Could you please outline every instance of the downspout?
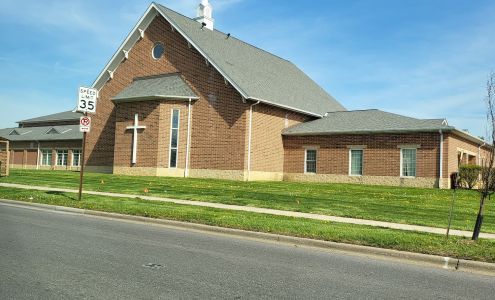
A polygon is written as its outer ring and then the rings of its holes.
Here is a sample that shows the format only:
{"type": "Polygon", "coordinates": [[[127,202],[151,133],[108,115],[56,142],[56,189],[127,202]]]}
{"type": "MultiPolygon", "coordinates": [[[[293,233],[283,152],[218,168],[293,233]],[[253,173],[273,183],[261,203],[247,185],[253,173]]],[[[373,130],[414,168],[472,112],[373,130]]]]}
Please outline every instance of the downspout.
{"type": "Polygon", "coordinates": [[[186,151],[185,170],[184,177],[189,177],[189,166],[190,146],[190,140],[191,120],[192,100],[193,99],[189,98],[188,109],[188,121],[187,134],[186,151]]]}
{"type": "Polygon", "coordinates": [[[247,169],[247,180],[248,182],[250,178],[251,166],[251,154],[252,134],[252,124],[253,108],[254,106],[259,104],[260,102],[261,101],[257,101],[257,102],[251,105],[250,108],[249,124],[248,135],[248,150],[247,169]]]}
{"type": "Polygon", "coordinates": [[[443,173],[443,158],[444,138],[442,130],[439,131],[440,137],[440,146],[439,165],[439,189],[442,189],[443,173]]]}

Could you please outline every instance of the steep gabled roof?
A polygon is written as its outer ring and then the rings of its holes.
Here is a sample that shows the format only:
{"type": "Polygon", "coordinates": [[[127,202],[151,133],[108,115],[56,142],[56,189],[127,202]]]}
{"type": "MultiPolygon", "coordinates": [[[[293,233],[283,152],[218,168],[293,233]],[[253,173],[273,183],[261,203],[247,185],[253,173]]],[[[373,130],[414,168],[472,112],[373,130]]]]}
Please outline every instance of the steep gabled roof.
{"type": "Polygon", "coordinates": [[[35,118],[18,121],[17,123],[21,124],[34,123],[52,122],[63,121],[68,121],[79,120],[79,119],[82,115],[82,113],[70,111],[64,111],[66,112],[62,112],[43,116],[35,118]]]}
{"type": "Polygon", "coordinates": [[[227,38],[226,34],[216,30],[201,29],[201,24],[194,20],[153,2],[131,32],[94,83],[93,87],[100,89],[105,83],[136,42],[142,37],[142,33],[157,14],[163,16],[188,42],[193,47],[205,57],[244,98],[265,103],[314,116],[320,116],[327,111],[346,111],[343,106],[294,65],[290,62],[232,37],[227,38]]]}
{"type": "Polygon", "coordinates": [[[418,119],[374,109],[370,110],[363,110],[329,113],[326,117],[316,120],[289,127],[283,131],[283,135],[316,135],[339,134],[357,134],[380,133],[424,132],[450,131],[456,129],[448,125],[444,119],[418,119]]]}

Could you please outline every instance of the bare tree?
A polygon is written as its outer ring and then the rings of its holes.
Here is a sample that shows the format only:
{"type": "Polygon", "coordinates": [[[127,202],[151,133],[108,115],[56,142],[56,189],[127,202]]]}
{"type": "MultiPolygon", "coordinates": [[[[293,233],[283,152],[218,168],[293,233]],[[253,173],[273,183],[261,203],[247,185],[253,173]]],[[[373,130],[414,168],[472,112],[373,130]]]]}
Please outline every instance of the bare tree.
{"type": "MultiPolygon", "coordinates": [[[[477,240],[482,227],[484,208],[486,201],[490,199],[491,195],[495,190],[495,172],[494,168],[495,158],[495,147],[490,145],[489,144],[487,154],[482,161],[482,166],[479,191],[480,193],[480,203],[479,210],[473,233],[472,240],[477,240]]],[[[487,107],[487,136],[492,145],[495,140],[495,72],[492,71],[487,82],[486,109],[487,107]]]]}

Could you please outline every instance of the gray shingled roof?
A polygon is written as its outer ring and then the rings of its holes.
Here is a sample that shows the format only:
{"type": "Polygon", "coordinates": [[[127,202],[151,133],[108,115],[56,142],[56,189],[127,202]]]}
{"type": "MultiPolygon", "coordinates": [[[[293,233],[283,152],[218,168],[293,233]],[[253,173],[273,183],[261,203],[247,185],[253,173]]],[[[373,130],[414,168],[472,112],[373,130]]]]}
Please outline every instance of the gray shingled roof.
{"type": "Polygon", "coordinates": [[[79,130],[79,125],[67,125],[63,126],[47,126],[39,127],[17,128],[10,128],[0,129],[0,136],[10,141],[45,141],[68,140],[82,140],[83,134],[79,130]],[[53,127],[58,133],[47,134],[53,127]],[[13,130],[18,134],[11,134],[13,130]]]}
{"type": "Polygon", "coordinates": [[[179,74],[167,74],[167,75],[139,78],[135,79],[131,85],[120,92],[119,94],[112,98],[113,101],[118,102],[126,102],[161,99],[182,99],[187,100],[191,98],[196,100],[198,97],[182,78],[179,74]]]}
{"type": "Polygon", "coordinates": [[[346,109],[335,99],[325,91],[292,63],[246,43],[233,37],[227,38],[226,34],[216,30],[201,29],[201,24],[193,19],[184,16],[157,3],[156,8],[175,26],[200,49],[211,62],[221,70],[242,92],[247,99],[257,100],[274,105],[320,115],[330,111],[345,111],[346,109]]]}
{"type": "Polygon", "coordinates": [[[79,120],[79,119],[82,115],[82,113],[70,111],[64,111],[66,112],[62,112],[48,115],[20,121],[16,122],[20,124],[31,123],[36,123],[47,122],[58,121],[79,120]]]}
{"type": "Polygon", "coordinates": [[[320,119],[290,127],[283,131],[283,135],[314,135],[337,134],[385,133],[404,132],[426,132],[442,130],[447,131],[454,130],[455,128],[447,125],[444,119],[418,119],[395,114],[378,110],[357,110],[359,111],[336,112],[330,113],[325,117],[320,119]]]}

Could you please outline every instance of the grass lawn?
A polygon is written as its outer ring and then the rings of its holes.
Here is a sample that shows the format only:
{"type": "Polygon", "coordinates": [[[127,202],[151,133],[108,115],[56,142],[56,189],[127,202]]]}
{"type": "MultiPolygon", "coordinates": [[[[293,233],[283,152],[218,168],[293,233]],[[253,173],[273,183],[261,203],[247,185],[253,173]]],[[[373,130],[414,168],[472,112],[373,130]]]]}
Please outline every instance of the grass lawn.
{"type": "MultiPolygon", "coordinates": [[[[438,227],[447,227],[452,190],[425,189],[339,184],[298,183],[290,182],[247,182],[205,179],[150,177],[136,177],[89,173],[85,173],[85,189],[89,190],[158,196],[181,199],[212,202],[322,214],[438,227]]],[[[79,173],[63,171],[11,170],[11,176],[0,178],[0,182],[5,182],[77,189],[79,173]]],[[[478,192],[462,190],[457,192],[457,197],[452,229],[473,230],[479,202],[478,192]]],[[[495,205],[493,200],[487,204],[482,232],[495,232],[495,205]]]]}
{"type": "Polygon", "coordinates": [[[439,235],[380,228],[358,225],[346,224],[268,215],[175,204],[170,203],[154,202],[136,199],[85,195],[82,201],[77,201],[77,194],[71,193],[47,192],[0,187],[0,196],[5,198],[29,202],[41,203],[118,213],[191,222],[232,228],[325,240],[415,252],[491,262],[495,262],[495,240],[482,240],[474,243],[465,238],[453,237],[447,240],[444,236],[439,235]]]}

